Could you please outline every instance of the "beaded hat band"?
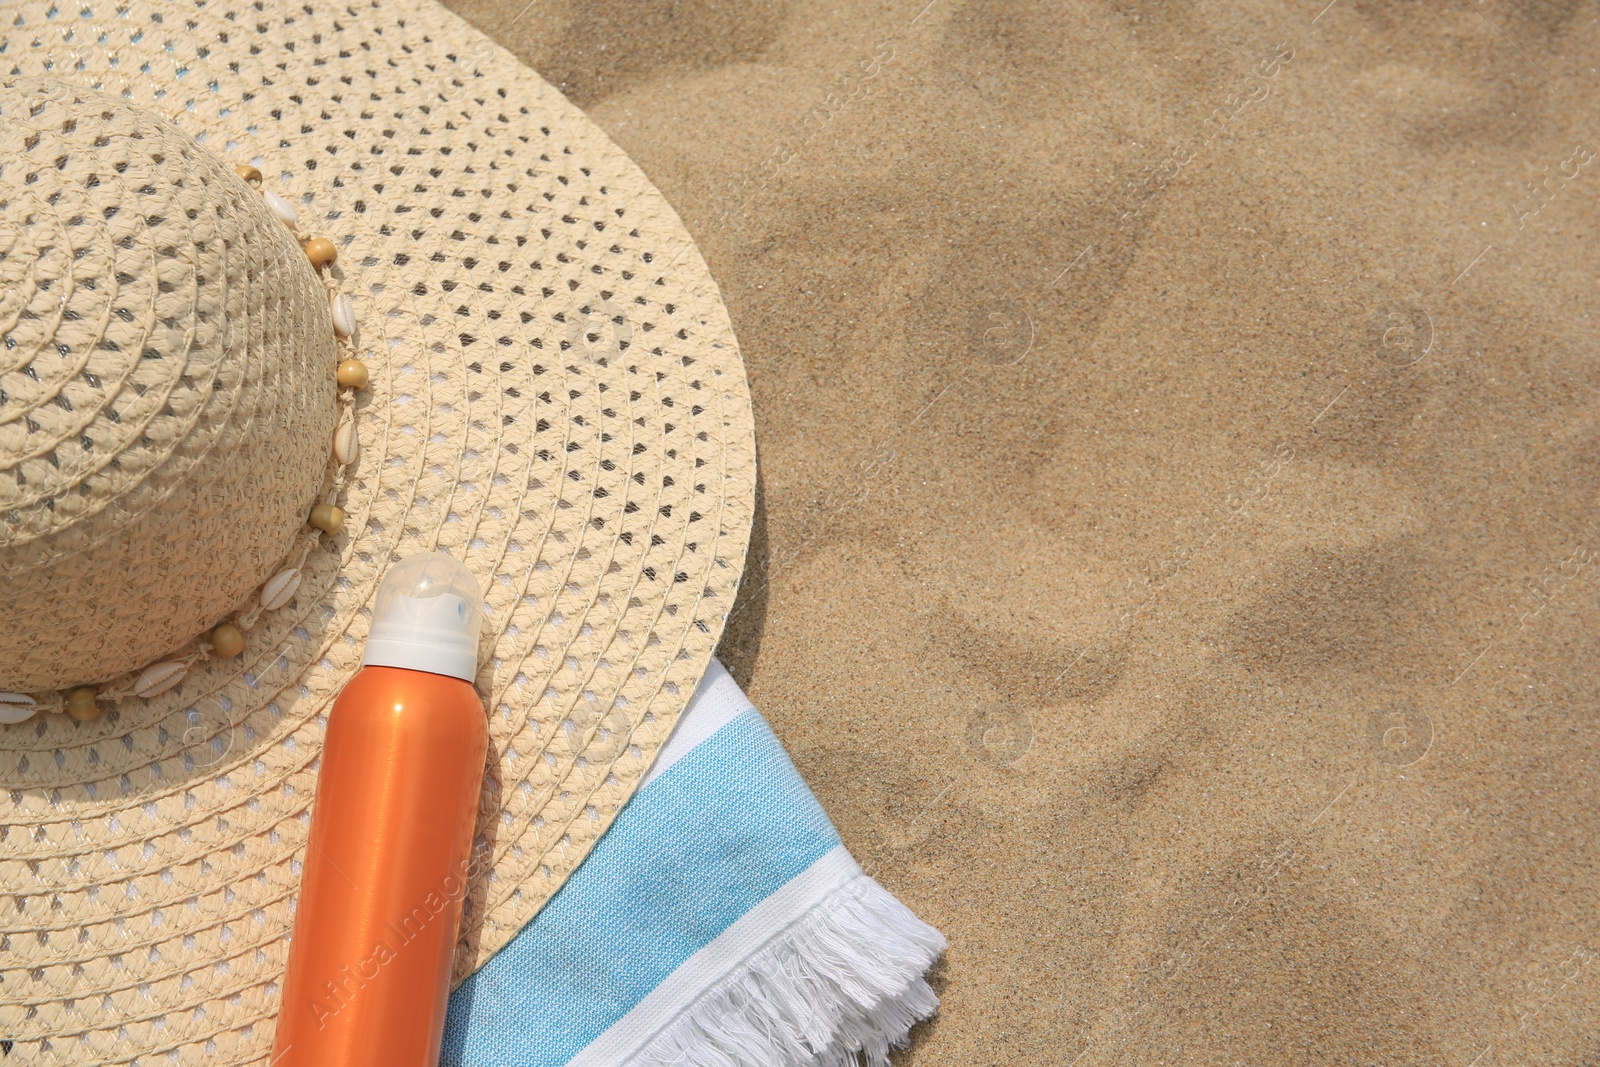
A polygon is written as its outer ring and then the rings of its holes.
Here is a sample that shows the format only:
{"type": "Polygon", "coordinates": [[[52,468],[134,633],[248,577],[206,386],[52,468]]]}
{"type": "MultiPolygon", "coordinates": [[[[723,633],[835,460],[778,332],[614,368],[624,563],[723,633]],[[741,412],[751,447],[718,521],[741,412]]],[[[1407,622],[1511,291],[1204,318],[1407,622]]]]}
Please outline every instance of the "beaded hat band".
{"type": "MultiPolygon", "coordinates": [[[[58,387],[33,390],[3,421],[24,426],[23,449],[7,457],[16,475],[16,491],[0,490],[0,558],[7,576],[0,606],[0,684],[80,682],[160,649],[174,625],[192,625],[235,583],[227,567],[203,567],[202,579],[173,583],[178,608],[151,628],[135,561],[159,561],[169,543],[193,541],[194,494],[207,495],[246,536],[257,524],[240,513],[293,503],[259,489],[279,480],[278,470],[226,482],[204,461],[176,472],[157,470],[155,480],[179,483],[132,525],[124,502],[131,480],[120,454],[129,450],[121,411],[137,404],[151,386],[135,378],[136,361],[159,360],[177,370],[180,388],[194,389],[189,361],[242,364],[245,389],[268,386],[275,364],[251,359],[251,337],[238,331],[219,356],[160,346],[141,333],[138,345],[105,333],[94,337],[83,359],[73,361],[70,341],[19,324],[6,334],[6,344],[30,381],[58,387]],[[38,617],[56,601],[39,590],[78,586],[86,551],[62,551],[57,544],[95,544],[97,527],[101,568],[118,562],[132,571],[119,583],[98,581],[93,593],[113,607],[95,616],[103,625],[60,633],[70,647],[43,642],[38,617]],[[42,382],[37,365],[51,341],[71,371],[97,392],[75,406],[67,394],[80,382],[42,382]],[[64,449],[78,470],[29,490],[28,460],[44,455],[59,472],[64,449]],[[97,521],[90,508],[64,523],[56,522],[59,496],[74,489],[111,512],[97,521]],[[84,416],[62,417],[98,402],[101,409],[87,421],[113,430],[112,441],[83,427],[84,416]],[[103,389],[106,381],[134,384],[113,394],[103,389]]],[[[249,240],[238,231],[259,227],[245,198],[194,196],[195,181],[167,170],[168,154],[207,169],[206,153],[157,117],[108,97],[43,78],[0,82],[0,119],[15,119],[0,132],[0,159],[53,158],[57,175],[30,169],[4,209],[12,222],[22,217],[14,242],[0,253],[0,273],[13,300],[25,293],[51,303],[70,291],[78,304],[61,311],[61,322],[81,321],[99,293],[112,293],[114,318],[138,326],[137,299],[120,283],[135,276],[117,266],[115,251],[87,270],[80,264],[101,245],[143,256],[207,261],[213,248],[249,240]],[[108,180],[130,192],[129,179],[140,181],[131,231],[113,238],[113,226],[94,229],[96,192],[108,180]],[[72,270],[60,278],[50,272],[55,248],[36,243],[59,238],[53,227],[37,224],[39,210],[68,211],[72,270]],[[81,186],[68,162],[86,144],[99,150],[81,186]],[[168,219],[182,228],[184,235],[160,234],[168,219]]],[[[235,166],[238,179],[262,191],[264,206],[288,228],[328,294],[329,319],[340,362],[328,368],[339,389],[325,477],[285,560],[242,607],[183,649],[103,683],[35,693],[0,689],[0,724],[17,725],[42,712],[65,712],[84,722],[128,698],[150,699],[178,686],[197,661],[240,656],[260,615],[287,605],[297,593],[306,559],[322,538],[340,534],[345,514],[338,505],[347,473],[360,452],[353,402],[371,374],[356,352],[355,305],[328,270],[338,257],[333,240],[303,234],[295,206],[264,185],[256,165],[235,166]]],[[[264,280],[292,292],[295,283],[270,275],[294,272],[296,258],[277,249],[264,265],[246,260],[242,277],[219,265],[210,294],[202,266],[192,291],[157,282],[158,294],[180,294],[154,316],[165,322],[208,319],[207,300],[225,301],[229,287],[264,280]]],[[[199,400],[200,420],[225,425],[239,408],[240,394],[213,387],[213,401],[199,400]]],[[[314,425],[317,411],[277,408],[291,426],[314,425]]],[[[17,317],[49,324],[50,314],[22,306],[17,317]]],[[[290,394],[316,406],[320,392],[309,387],[290,394]]],[[[139,427],[140,445],[153,440],[151,426],[139,427]]],[[[224,551],[225,563],[254,558],[224,551]]],[[[122,207],[99,211],[108,224],[122,207]]]]}
{"type": "Polygon", "coordinates": [[[477,682],[489,709],[491,756],[455,977],[462,978],[513,937],[582,859],[638,784],[704,671],[738,587],[754,496],[753,419],[736,343],[715,285],[675,214],[623,153],[548,85],[440,7],[147,0],[65,8],[24,0],[0,28],[0,715],[0,771],[0,879],[9,897],[0,928],[0,1036],[30,1063],[263,1062],[269,1050],[327,708],[358,666],[376,586],[392,560],[440,548],[467,562],[483,583],[485,612],[477,682]]]}

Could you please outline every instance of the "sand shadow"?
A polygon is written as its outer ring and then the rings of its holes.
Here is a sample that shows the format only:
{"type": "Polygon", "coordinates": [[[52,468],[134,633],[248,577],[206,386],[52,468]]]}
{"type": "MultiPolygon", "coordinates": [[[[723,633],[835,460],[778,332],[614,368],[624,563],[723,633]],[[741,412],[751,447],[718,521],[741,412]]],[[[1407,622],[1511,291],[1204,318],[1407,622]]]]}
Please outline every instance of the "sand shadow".
{"type": "Polygon", "coordinates": [[[770,574],[770,558],[763,476],[758,465],[752,523],[744,570],[737,596],[715,653],[741,688],[748,688],[755,663],[758,657],[767,611],[770,574]]]}

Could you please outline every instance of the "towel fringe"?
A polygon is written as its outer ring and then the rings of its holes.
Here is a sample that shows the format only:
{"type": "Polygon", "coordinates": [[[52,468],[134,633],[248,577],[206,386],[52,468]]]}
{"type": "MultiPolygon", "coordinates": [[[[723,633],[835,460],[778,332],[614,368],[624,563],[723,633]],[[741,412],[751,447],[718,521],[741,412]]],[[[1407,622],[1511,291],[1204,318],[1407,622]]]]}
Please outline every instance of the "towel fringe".
{"type": "Polygon", "coordinates": [[[887,1067],[890,1048],[904,1046],[915,1023],[934,1014],[939,1000],[923,976],[946,948],[945,939],[864,873],[845,883],[738,966],[637,1054],[632,1063],[647,1067],[856,1067],[864,1054],[868,1067],[887,1067]]]}

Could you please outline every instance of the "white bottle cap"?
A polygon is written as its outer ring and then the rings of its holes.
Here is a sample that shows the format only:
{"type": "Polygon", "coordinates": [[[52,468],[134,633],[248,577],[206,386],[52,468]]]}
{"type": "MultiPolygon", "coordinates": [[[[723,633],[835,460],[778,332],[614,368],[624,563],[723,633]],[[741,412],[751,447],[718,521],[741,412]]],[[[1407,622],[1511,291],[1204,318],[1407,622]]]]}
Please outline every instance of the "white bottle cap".
{"type": "Polygon", "coordinates": [[[390,567],[380,586],[373,609],[373,620],[362,663],[419,670],[473,681],[476,675],[478,634],[481,617],[481,596],[476,578],[465,565],[443,552],[413,555],[390,567]]]}

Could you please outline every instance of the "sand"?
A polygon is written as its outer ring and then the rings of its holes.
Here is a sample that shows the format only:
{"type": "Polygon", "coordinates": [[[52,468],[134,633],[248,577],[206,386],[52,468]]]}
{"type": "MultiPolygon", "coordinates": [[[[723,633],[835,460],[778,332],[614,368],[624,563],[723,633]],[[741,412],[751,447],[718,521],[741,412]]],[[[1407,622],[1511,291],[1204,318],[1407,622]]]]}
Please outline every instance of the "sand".
{"type": "Polygon", "coordinates": [[[1600,5],[1529,1],[1133,4],[1108,0],[820,5],[454,0],[453,6],[559,85],[635,158],[681,213],[722,287],[750,370],[763,472],[754,552],[722,651],[866,867],[951,940],[935,978],[944,1006],[902,1057],[907,1064],[1578,1064],[1600,1059],[1600,795],[1595,780],[1600,650],[1600,375],[1594,327],[1600,304],[1600,5]]]}

